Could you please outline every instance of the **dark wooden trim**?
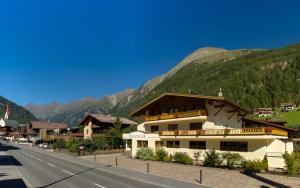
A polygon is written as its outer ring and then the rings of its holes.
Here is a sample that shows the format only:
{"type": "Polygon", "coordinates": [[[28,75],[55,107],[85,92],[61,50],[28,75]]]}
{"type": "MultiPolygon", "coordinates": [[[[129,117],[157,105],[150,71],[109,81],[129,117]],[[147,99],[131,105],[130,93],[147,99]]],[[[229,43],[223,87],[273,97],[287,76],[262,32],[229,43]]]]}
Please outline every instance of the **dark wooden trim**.
{"type": "Polygon", "coordinates": [[[224,107],[224,106],[220,108],[214,115],[215,116],[219,114],[222,110],[224,107]]]}

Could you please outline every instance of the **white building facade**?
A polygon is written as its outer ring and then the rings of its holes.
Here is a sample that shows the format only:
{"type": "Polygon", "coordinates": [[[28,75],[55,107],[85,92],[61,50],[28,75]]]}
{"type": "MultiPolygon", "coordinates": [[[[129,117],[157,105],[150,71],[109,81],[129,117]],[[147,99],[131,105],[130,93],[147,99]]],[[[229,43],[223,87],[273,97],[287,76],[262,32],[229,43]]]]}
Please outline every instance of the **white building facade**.
{"type": "Polygon", "coordinates": [[[133,116],[142,117],[145,121],[137,127],[137,132],[133,132],[128,134],[123,134],[123,139],[132,141],[131,150],[133,158],[139,148],[145,147],[152,148],[154,151],[159,148],[164,148],[169,154],[174,155],[175,152],[184,152],[193,157],[200,154],[200,161],[204,159],[204,151],[214,149],[219,152],[235,152],[241,154],[246,160],[263,159],[266,154],[268,158],[270,168],[284,168],[283,153],[287,152],[291,153],[293,150],[293,142],[289,140],[290,129],[274,124],[244,118],[249,112],[237,105],[227,100],[223,97],[217,97],[193,95],[173,94],[165,94],[148,103],[131,114],[133,116]]]}

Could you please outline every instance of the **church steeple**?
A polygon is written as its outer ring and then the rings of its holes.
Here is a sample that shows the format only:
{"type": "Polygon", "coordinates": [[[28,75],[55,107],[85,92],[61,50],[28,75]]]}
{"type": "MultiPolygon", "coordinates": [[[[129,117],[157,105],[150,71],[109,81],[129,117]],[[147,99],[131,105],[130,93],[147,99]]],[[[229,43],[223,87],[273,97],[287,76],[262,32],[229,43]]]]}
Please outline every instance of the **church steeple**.
{"type": "Polygon", "coordinates": [[[4,119],[8,119],[10,114],[10,110],[8,102],[6,106],[6,110],[5,114],[4,119]]]}

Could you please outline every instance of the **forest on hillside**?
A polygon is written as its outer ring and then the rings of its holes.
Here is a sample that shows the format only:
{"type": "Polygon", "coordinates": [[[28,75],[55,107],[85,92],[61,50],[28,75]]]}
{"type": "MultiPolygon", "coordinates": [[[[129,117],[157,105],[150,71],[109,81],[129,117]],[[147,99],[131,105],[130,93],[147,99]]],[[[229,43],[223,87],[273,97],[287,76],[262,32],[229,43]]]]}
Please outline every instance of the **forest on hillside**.
{"type": "Polygon", "coordinates": [[[6,105],[9,104],[10,110],[10,114],[9,119],[18,121],[20,123],[28,123],[33,120],[37,120],[36,119],[32,113],[31,113],[27,110],[21,106],[20,106],[13,102],[5,98],[0,96],[0,118],[3,117],[4,117],[6,109],[6,105]]]}
{"type": "Polygon", "coordinates": [[[217,61],[213,63],[199,63],[195,62],[184,67],[171,77],[168,78],[161,83],[148,94],[144,97],[137,100],[123,108],[117,110],[115,115],[126,115],[131,111],[144,104],[148,101],[166,92],[188,93],[189,90],[200,95],[217,95],[219,89],[222,88],[225,97],[230,100],[241,105],[249,110],[259,107],[278,107],[281,102],[289,102],[300,103],[300,44],[296,44],[284,48],[267,50],[258,50],[251,53],[227,62],[221,61],[217,61]]]}

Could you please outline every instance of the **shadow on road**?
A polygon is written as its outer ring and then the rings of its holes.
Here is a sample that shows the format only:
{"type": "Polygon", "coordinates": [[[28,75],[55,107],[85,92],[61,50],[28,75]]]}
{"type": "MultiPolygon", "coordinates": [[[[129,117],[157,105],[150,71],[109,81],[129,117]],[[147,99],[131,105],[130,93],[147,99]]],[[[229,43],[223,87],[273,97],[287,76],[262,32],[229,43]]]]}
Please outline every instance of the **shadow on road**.
{"type": "Polygon", "coordinates": [[[0,166],[22,166],[22,164],[12,156],[10,155],[0,155],[0,166]]]}
{"type": "Polygon", "coordinates": [[[1,144],[0,149],[0,151],[4,151],[15,150],[20,150],[20,148],[9,145],[1,144]]]}
{"type": "Polygon", "coordinates": [[[0,187],[3,188],[27,188],[27,187],[23,180],[21,179],[10,179],[6,180],[0,180],[0,187]]]}
{"type": "MultiPolygon", "coordinates": [[[[242,173],[250,177],[260,181],[264,183],[269,184],[271,186],[279,188],[290,188],[290,187],[285,185],[269,179],[259,176],[254,173],[242,173]]],[[[261,188],[266,188],[267,186],[262,185],[261,188]]]]}
{"type": "Polygon", "coordinates": [[[0,173],[0,177],[7,176],[7,173],[0,173]]]}
{"type": "Polygon", "coordinates": [[[97,165],[97,166],[90,168],[87,169],[77,173],[73,175],[71,175],[67,177],[61,179],[47,185],[39,187],[37,188],[45,188],[53,185],[68,179],[73,177],[91,170],[95,169],[99,167],[109,167],[112,165],[104,165],[106,166],[101,165],[97,165]]]}

